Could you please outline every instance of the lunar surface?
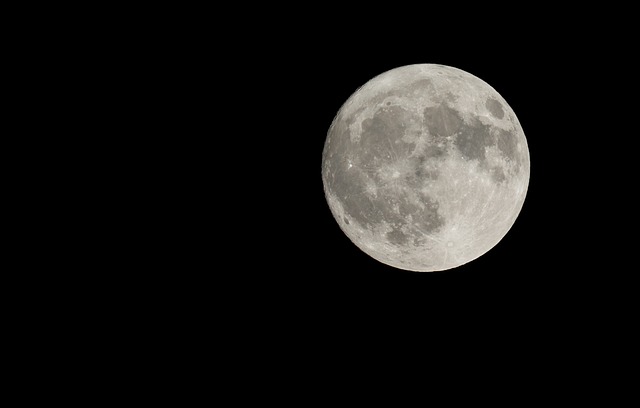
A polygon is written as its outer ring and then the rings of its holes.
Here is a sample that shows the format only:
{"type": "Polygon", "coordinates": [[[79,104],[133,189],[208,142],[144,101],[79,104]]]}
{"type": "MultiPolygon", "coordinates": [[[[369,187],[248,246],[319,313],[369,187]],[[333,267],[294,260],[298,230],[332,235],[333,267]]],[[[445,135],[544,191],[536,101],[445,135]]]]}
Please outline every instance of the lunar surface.
{"type": "Polygon", "coordinates": [[[421,64],[401,67],[386,72],[372,79],[354,93],[340,109],[329,129],[322,156],[322,175],[326,199],[334,217],[348,238],[363,251],[380,262],[401,269],[423,272],[447,270],[467,263],[486,253],[504,237],[514,223],[524,203],[529,181],[530,165],[527,141],[516,115],[504,99],[486,82],[460,69],[441,65],[421,64]]]}

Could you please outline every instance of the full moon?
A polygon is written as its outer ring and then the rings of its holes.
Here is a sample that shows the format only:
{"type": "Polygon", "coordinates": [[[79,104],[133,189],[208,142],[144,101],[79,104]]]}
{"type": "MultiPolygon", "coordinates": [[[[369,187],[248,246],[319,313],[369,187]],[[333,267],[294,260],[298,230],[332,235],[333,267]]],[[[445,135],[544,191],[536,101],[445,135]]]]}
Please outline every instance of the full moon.
{"type": "Polygon", "coordinates": [[[419,272],[443,271],[463,265],[485,254],[505,236],[516,220],[524,203],[529,181],[530,163],[527,141],[515,113],[495,89],[482,80],[460,69],[436,64],[419,64],[395,68],[373,78],[351,95],[338,112],[329,129],[322,156],[322,176],[325,196],[332,213],[340,228],[355,245],[374,259],[396,268],[419,272]]]}

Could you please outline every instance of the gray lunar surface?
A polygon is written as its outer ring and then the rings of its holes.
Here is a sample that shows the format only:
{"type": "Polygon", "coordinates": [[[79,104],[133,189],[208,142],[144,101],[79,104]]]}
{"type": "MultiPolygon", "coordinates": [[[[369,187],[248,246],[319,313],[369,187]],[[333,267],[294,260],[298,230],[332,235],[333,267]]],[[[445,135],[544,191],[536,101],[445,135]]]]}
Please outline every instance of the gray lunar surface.
{"type": "Polygon", "coordinates": [[[460,69],[441,65],[422,64],[400,67],[386,72],[372,79],[354,93],[342,106],[329,129],[322,157],[322,176],[326,198],[333,215],[344,233],[358,248],[382,263],[406,270],[426,272],[455,268],[481,256],[497,244],[513,225],[524,203],[529,180],[530,162],[526,138],[516,115],[504,99],[484,81],[460,69]]]}

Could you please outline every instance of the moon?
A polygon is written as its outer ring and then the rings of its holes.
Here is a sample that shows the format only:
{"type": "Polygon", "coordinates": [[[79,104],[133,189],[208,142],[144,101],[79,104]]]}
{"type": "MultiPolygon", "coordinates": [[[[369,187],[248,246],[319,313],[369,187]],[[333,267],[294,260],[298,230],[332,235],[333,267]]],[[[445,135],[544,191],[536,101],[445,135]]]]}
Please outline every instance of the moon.
{"type": "Polygon", "coordinates": [[[396,268],[419,272],[440,271],[458,267],[480,257],[492,248],[507,234],[521,211],[527,191],[530,173],[529,150],[523,130],[513,110],[495,89],[474,75],[453,67],[433,64],[417,64],[395,68],[373,78],[352,94],[339,110],[329,129],[322,154],[322,175],[325,197],[332,213],[340,228],[355,245],[374,259],[396,268]]]}

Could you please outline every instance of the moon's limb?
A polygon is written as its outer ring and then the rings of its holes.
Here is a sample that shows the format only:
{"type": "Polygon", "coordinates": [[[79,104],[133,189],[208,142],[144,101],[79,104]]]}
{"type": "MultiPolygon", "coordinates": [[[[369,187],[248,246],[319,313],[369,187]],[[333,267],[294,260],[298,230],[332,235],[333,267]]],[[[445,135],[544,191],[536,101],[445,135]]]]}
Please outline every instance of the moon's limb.
{"type": "Polygon", "coordinates": [[[323,154],[323,182],[328,203],[341,229],[361,250],[385,264],[413,271],[433,271],[449,269],[476,259],[497,244],[515,222],[525,199],[529,177],[529,155],[525,136],[516,116],[505,100],[490,86],[472,75],[455,68],[438,65],[425,64],[401,67],[379,75],[355,92],[340,109],[329,130],[323,154]]]}

